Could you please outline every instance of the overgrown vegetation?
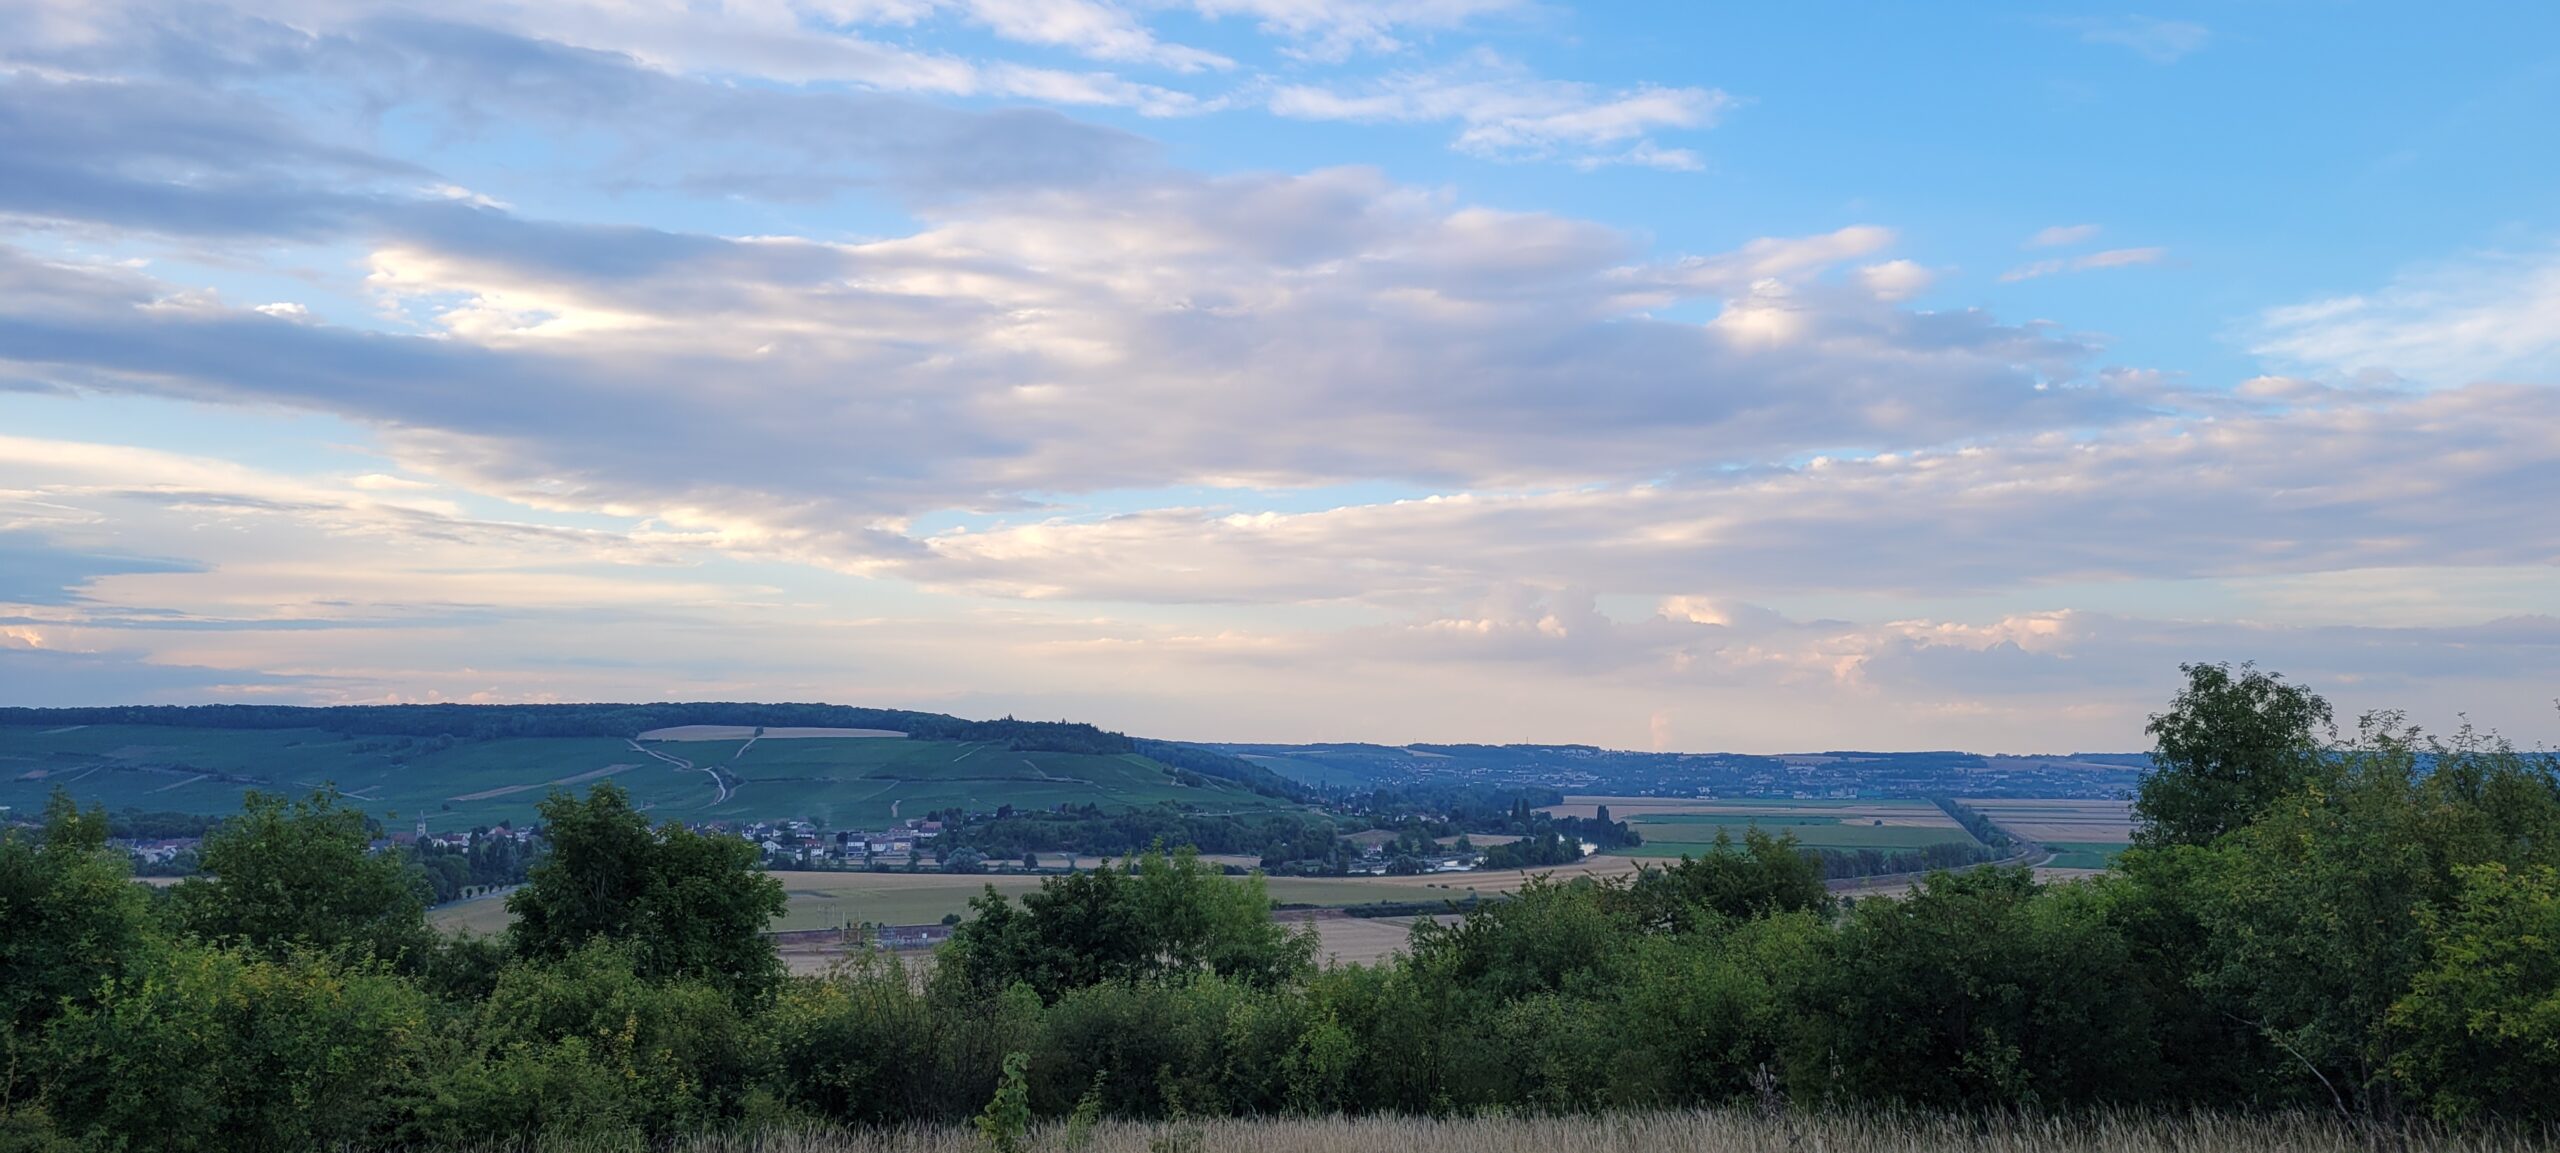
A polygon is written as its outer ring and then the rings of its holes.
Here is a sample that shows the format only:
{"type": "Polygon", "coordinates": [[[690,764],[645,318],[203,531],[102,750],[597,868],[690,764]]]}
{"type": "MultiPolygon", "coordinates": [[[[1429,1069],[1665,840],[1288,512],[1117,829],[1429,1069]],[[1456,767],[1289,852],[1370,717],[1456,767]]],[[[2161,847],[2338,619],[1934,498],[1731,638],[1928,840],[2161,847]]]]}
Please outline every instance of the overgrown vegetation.
{"type": "MultiPolygon", "coordinates": [[[[2532,1130],[2453,1130],[2421,1123],[2380,1132],[2320,1116],[2280,1115],[2084,1113],[2067,1115],[1963,1114],[1895,1112],[1795,1113],[1754,1109],[1620,1113],[1603,1118],[1504,1114],[1470,1117],[1278,1117],[1145,1122],[1101,1120],[1098,1111],[1034,1127],[1025,1147],[1045,1153],[1370,1153],[1777,1153],[1794,1150],[1852,1153],[2370,1153],[2523,1153],[2550,1148],[2550,1135],[2532,1130]]],[[[675,1153],[983,1153],[991,1146],[974,1126],[951,1125],[878,1130],[811,1127],[744,1136],[723,1133],[675,1143],[675,1153]]]]}
{"type": "MultiPolygon", "coordinates": [[[[518,926],[498,941],[441,939],[425,931],[414,890],[330,799],[264,802],[207,843],[206,876],[154,898],[105,849],[106,817],[57,800],[41,829],[0,839],[0,1136],[22,1148],[158,1149],[467,1146],[528,1138],[673,1142],[808,1126],[940,1125],[894,1138],[917,1149],[1045,1141],[1073,1117],[1095,1148],[1224,1147],[1229,1116],[1617,1114],[1538,1148],[1708,1148],[1801,1143],[1828,1148],[2332,1148],[2384,1134],[2426,1149],[2443,1123],[2488,1149],[2511,1127],[2560,1123],[2560,778],[2552,761],[2465,732],[2435,741],[2384,715],[2335,742],[2315,697],[2257,670],[2201,666],[2154,728],[2162,770],[2145,786],[2143,842],[2100,879],[2045,887],[2016,867],[1936,874],[1906,899],[1834,905],[1816,858],[1759,831],[1621,881],[1538,882],[1449,923],[1418,922],[1409,952],[1372,967],[1316,967],[1306,936],[1274,921],[1259,885],[1222,878],[1187,854],[1054,878],[1020,901],[987,894],[925,978],[869,953],[822,977],[786,978],[759,933],[781,892],[730,844],[647,823],[611,785],[543,805],[551,852],[510,900],[518,926]],[[2218,1119],[2311,1112],[2365,1128],[2218,1119]]],[[[1467,1122],[1297,1121],[1256,1130],[1255,1148],[1298,1148],[1283,1133],[1333,1133],[1325,1148],[1510,1148],[1467,1122]]]]}

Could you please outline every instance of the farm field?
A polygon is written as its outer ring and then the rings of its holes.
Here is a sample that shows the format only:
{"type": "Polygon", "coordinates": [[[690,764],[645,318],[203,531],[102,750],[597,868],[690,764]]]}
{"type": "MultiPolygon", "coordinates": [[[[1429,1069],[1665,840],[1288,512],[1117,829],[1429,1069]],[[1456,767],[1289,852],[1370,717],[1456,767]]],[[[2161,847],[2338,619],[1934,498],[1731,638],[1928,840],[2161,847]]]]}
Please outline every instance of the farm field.
{"type": "Polygon", "coordinates": [[[1657,819],[1667,817],[1712,817],[1829,819],[1842,823],[1945,829],[1960,827],[1931,801],[1900,799],[1797,799],[1630,797],[1569,794],[1563,803],[1539,810],[1552,816],[1596,817],[1598,808],[1607,807],[1613,820],[1657,819]]]}
{"type": "MultiPolygon", "coordinates": [[[[1312,923],[1319,937],[1317,960],[1322,965],[1349,964],[1374,965],[1394,954],[1405,952],[1414,922],[1425,919],[1447,921],[1447,917],[1360,918],[1344,916],[1312,916],[1304,911],[1279,914],[1276,919],[1293,928],[1312,923]]],[[[821,974],[847,956],[841,945],[790,941],[780,948],[786,967],[796,975],[821,974]]],[[[913,975],[929,973],[935,959],[931,948],[898,949],[899,959],[913,975]]]]}
{"type": "MultiPolygon", "coordinates": [[[[954,913],[966,915],[968,901],[992,884],[1000,892],[1016,897],[1039,886],[1038,875],[838,872],[777,872],[789,900],[784,914],[772,927],[778,931],[836,928],[849,923],[928,924],[954,913]]],[[[1491,896],[1515,891],[1532,875],[1613,877],[1633,872],[1640,862],[1626,856],[1604,855],[1554,869],[1422,875],[1399,877],[1275,877],[1265,882],[1274,903],[1329,908],[1384,901],[1445,900],[1462,903],[1472,894],[1491,896]]],[[[432,909],[429,921],[447,931],[494,933],[509,923],[501,898],[477,898],[432,909]]]]}
{"type": "Polygon", "coordinates": [[[2016,799],[2012,798],[1961,798],[1963,803],[2019,837],[2046,844],[2081,846],[2124,846],[2130,842],[2132,829],[2131,802],[2113,800],[2016,799]]]}
{"type": "Polygon", "coordinates": [[[812,818],[834,828],[873,826],[943,808],[1047,807],[1061,802],[1131,808],[1175,800],[1211,813],[1267,809],[1285,804],[1215,779],[1187,787],[1147,757],[1015,751],[996,744],[829,735],[643,742],[611,738],[512,738],[478,741],[342,735],[315,729],[244,730],[109,725],[56,727],[0,726],[0,805],[37,813],[55,786],[65,787],[85,805],[216,814],[237,811],[247,790],[299,793],[330,784],[386,822],[404,825],[424,817],[435,830],[531,821],[537,803],[553,788],[579,789],[610,777],[658,818],[699,821],[812,818]]]}
{"type": "MultiPolygon", "coordinates": [[[[1405,952],[1413,925],[1422,917],[1367,918],[1333,916],[1313,918],[1319,937],[1317,956],[1320,963],[1374,965],[1390,955],[1405,952]]],[[[1449,917],[1433,917],[1428,919],[1446,922],[1449,917]]]]}
{"type": "Polygon", "coordinates": [[[1720,832],[1739,840],[1749,828],[1794,835],[1806,848],[1897,850],[1949,842],[1974,844],[1974,838],[1930,801],[1882,799],[1788,800],[1577,796],[1542,811],[1561,816],[1595,816],[1601,807],[1609,808],[1611,819],[1626,821],[1646,843],[1630,851],[1635,857],[1666,858],[1699,854],[1711,848],[1720,832]]]}
{"type": "Polygon", "coordinates": [[[429,926],[445,932],[487,936],[503,931],[513,920],[505,908],[506,890],[450,903],[430,909],[427,915],[429,926]]]}
{"type": "Polygon", "coordinates": [[[2048,867],[2063,869],[2078,869],[2101,870],[2111,867],[2117,854],[2128,846],[2120,843],[2100,843],[2046,842],[2047,846],[2056,851],[2045,862],[2048,867]]]}

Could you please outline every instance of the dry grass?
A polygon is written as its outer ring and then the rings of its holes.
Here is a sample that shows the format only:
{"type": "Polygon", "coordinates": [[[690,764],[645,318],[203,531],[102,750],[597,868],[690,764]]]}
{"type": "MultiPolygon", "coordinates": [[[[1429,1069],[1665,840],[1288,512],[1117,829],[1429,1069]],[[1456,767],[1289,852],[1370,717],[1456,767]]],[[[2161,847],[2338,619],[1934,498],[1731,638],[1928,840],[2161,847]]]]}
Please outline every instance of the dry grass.
{"type": "MultiPolygon", "coordinates": [[[[1430,1119],[1393,1117],[1232,1120],[1163,1124],[1110,1123],[1095,1127],[1079,1145],[1055,1124],[1035,1132],[1026,1145],[1034,1153],[1492,1153],[1709,1153],[1788,1150],[1803,1153],[2367,1153],[2387,1147],[2401,1153],[2512,1153],[2553,1148],[2554,1133],[2414,1129],[2376,1133],[2317,1117],[2147,1116],[2113,1114],[2036,1118],[1941,1115],[1812,1115],[1728,1111],[1523,1118],[1430,1119]]],[[[712,1137],[679,1144],[682,1153],[983,1153],[988,1145],[972,1131],[954,1127],[871,1132],[818,1131],[777,1135],[712,1137]]]]}
{"type": "MultiPolygon", "coordinates": [[[[861,921],[899,925],[930,924],[948,913],[967,914],[967,902],[989,886],[1016,898],[1040,886],[1043,875],[787,871],[774,873],[785,885],[788,906],[773,928],[784,931],[836,928],[861,921]]],[[[1633,872],[1640,862],[1622,855],[1601,854],[1574,863],[1539,869],[1381,877],[1273,877],[1266,881],[1269,898],[1278,903],[1332,908],[1373,902],[1444,899],[1462,903],[1471,895],[1487,898],[1517,891],[1530,877],[1550,874],[1559,879],[1624,876],[1633,872]]],[[[442,930],[494,934],[512,923],[501,895],[444,905],[430,911],[429,923],[442,930]]],[[[1253,865],[1258,857],[1211,855],[1202,859],[1215,864],[1253,865]]],[[[1079,867],[1096,867],[1099,858],[1078,857],[1079,867]]],[[[1043,855],[1044,864],[1063,863],[1062,856],[1043,855]]],[[[1283,911],[1282,919],[1293,919],[1292,911],[1283,911]]]]}

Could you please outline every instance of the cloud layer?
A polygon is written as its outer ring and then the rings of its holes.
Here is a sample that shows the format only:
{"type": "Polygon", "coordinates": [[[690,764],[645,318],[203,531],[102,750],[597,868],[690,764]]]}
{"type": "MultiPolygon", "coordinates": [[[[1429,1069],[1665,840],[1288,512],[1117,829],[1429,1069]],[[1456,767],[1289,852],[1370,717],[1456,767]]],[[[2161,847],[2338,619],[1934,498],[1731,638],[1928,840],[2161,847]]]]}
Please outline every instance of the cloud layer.
{"type": "MultiPolygon", "coordinates": [[[[1450,37],[1539,14],[1501,2],[860,0],[846,4],[445,4],[430,17],[307,0],[255,10],[136,1],[13,8],[0,46],[0,408],[108,414],[0,436],[0,689],[14,698],[770,696],[1078,715],[1175,736],[1592,740],[1760,748],[1838,744],[2125,747],[2178,660],[2252,657],[2385,703],[2479,702],[2528,727],[2560,658],[2549,574],[2560,561],[2559,282],[2545,253],[2492,254],[2236,321],[2264,376],[2219,382],[2119,360],[2105,339],[2066,322],[1949,304],[1967,274],[1864,211],[1691,252],[1573,213],[1526,210],[1358,166],[1193,171],[1130,127],[1077,119],[1074,109],[1427,127],[1471,159],[1688,170],[1740,98],[1711,87],[1566,81],[1450,37]],[[159,428],[201,413],[351,429],[319,465],[179,433],[119,440],[114,415],[159,428]]],[[[2093,247],[2098,226],[2003,230],[2000,281],[2168,262],[2163,247],[2093,247]]],[[[2205,45],[2203,30],[2143,22],[2083,30],[2165,64],[2205,45]]]]}

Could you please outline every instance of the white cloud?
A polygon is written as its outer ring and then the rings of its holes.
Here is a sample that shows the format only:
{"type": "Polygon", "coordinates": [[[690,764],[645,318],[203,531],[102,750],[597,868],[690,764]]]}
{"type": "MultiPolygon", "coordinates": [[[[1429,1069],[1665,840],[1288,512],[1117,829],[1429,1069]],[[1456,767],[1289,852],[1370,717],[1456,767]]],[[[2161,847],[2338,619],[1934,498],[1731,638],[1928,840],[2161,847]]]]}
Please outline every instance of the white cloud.
{"type": "Polygon", "coordinates": [[[1753,460],[1819,445],[1920,446],[2003,428],[2059,426],[2107,417],[2106,396],[2046,386],[2076,377],[2085,347],[1977,314],[1893,309],[1852,269],[1891,241],[1878,227],[1758,241],[1721,256],[1650,264],[1627,236],[1582,221],[1453,205],[1358,169],[992,198],[953,208],[917,234],[851,245],[572,228],[482,215],[399,232],[373,249],[371,286],[440,339],[365,335],[323,325],[236,325],[222,308],[134,313],[183,289],[135,274],[0,259],[0,305],[59,332],[38,372],[180,395],[223,396],[320,408],[381,427],[420,469],[561,507],[687,509],[699,520],[843,526],[955,507],[1002,508],[1029,492],[1070,493],[1179,484],[1319,484],[1393,477],[1426,484],[1552,483],[1753,460]],[[727,464],[708,473],[663,471],[629,445],[680,440],[727,464]],[[1648,317],[1684,300],[1721,310],[1704,326],[1648,317]]]}
{"type": "Polygon", "coordinates": [[[2156,264],[2166,257],[2166,249],[2158,247],[2142,247],[2106,250],[2066,259],[2060,258],[2038,261],[2012,268],[2001,275],[2000,280],[2005,283],[2039,278],[2064,273],[2156,264]]]}
{"type": "MultiPolygon", "coordinates": [[[[1563,84],[1481,54],[1438,66],[1429,41],[1511,4],[1200,0],[1188,12],[1255,23],[1301,58],[1276,91],[1248,63],[1170,42],[1177,3],[853,0],[446,5],[430,23],[317,0],[286,0],[248,39],[170,54],[113,5],[62,5],[0,55],[47,59],[0,79],[0,210],[28,229],[0,248],[0,380],[86,403],[325,413],[374,459],[303,476],[199,454],[0,437],[0,546],[23,593],[0,608],[0,649],[71,654],[83,682],[198,694],[821,698],[1067,716],[1181,736],[1463,737],[1777,746],[1818,728],[1845,743],[2122,746],[2180,659],[2257,656],[2292,672],[2415,689],[2414,705],[2479,691],[2501,709],[2553,676],[2560,414],[2545,387],[2391,387],[2539,378],[2559,344],[2553,260],[2501,257],[2267,315],[2254,337],[2272,373],[2225,390],[2123,365],[2059,325],[1914,305],[1933,280],[1882,225],[1857,223],[1684,255],[1587,219],[1494,209],[1357,168],[1210,178],[1169,170],[1144,140],[1040,110],[947,108],[899,91],[1201,114],[1248,101],[1310,117],[1437,125],[1474,154],[1582,165],[1704,166],[1674,135],[1709,127],[1730,102],[1714,90],[1563,84]],[[502,124],[530,187],[637,189],[611,215],[647,221],[657,193],[756,198],[755,213],[879,186],[914,220],[864,215],[866,234],[726,235],[530,215],[399,158],[356,107],[465,143],[502,124]],[[977,20],[1022,59],[965,58],[922,46],[938,25],[977,20]],[[1308,62],[1413,51],[1372,84],[1308,62]]],[[[2157,247],[2083,252],[2096,227],[2060,224],[2028,238],[2036,274],[2158,262],[2157,247]]],[[[181,437],[189,422],[161,411],[134,435],[181,437]]],[[[1,697],[47,674],[0,667],[1,697]]]]}
{"type": "Polygon", "coordinates": [[[1415,29],[1426,31],[1455,29],[1485,15],[1528,8],[1530,0],[1191,0],[1192,8],[1212,18],[1235,16],[1253,19],[1268,33],[1287,37],[1301,44],[1300,54],[1316,60],[1340,60],[1358,51],[1393,52],[1408,47],[1402,37],[1415,29]]]}
{"type": "Polygon", "coordinates": [[[1352,90],[1302,84],[1275,89],[1266,104],[1274,114],[1295,119],[1407,123],[1453,123],[1459,127],[1452,146],[1465,154],[1504,159],[1569,159],[1582,163],[1630,162],[1677,169],[1693,169],[1700,164],[1693,152],[1661,148],[1650,136],[1665,129],[1706,129],[1734,101],[1716,89],[1646,86],[1606,91],[1585,84],[1541,79],[1496,56],[1481,52],[1464,65],[1442,70],[1401,73],[1352,90]]]}
{"type": "Polygon", "coordinates": [[[2380,373],[2438,386],[2485,380],[2513,380],[2560,384],[2560,248],[2538,252],[2492,253],[2441,266],[2408,270],[2378,292],[2334,297],[2266,311],[2249,335],[2252,351],[2288,364],[2344,375],[2380,373]]]}
{"type": "Polygon", "coordinates": [[[2102,231],[2101,226],[2094,224],[2048,226],[2033,234],[2025,243],[2026,247],[2034,248],[2071,246],[2083,243],[2095,238],[2102,231]]]}
{"type": "Polygon", "coordinates": [[[1880,300],[1899,301],[1908,299],[1926,291],[1935,280],[1935,272],[1906,258],[1863,266],[1859,271],[1860,281],[1880,300]]]}
{"type": "Polygon", "coordinates": [[[2202,49],[2211,40],[2211,32],[2205,26],[2187,21],[2163,20],[2139,15],[2113,20],[2097,20],[2080,22],[2081,38],[2084,42],[2125,48],[2154,63],[2169,64],[2202,49]]]}
{"type": "Polygon", "coordinates": [[[969,15],[1000,36],[1016,42],[1066,47],[1098,60],[1145,64],[1186,72],[1234,67],[1232,59],[1200,49],[1163,43],[1127,10],[1094,0],[964,0],[969,15]]]}
{"type": "Polygon", "coordinates": [[[1473,493],[1291,514],[1240,515],[1185,508],[929,537],[926,551],[891,562],[892,571],[975,594],[1039,598],[1253,603],[1353,600],[1388,606],[1427,604],[1505,581],[1645,596],[1684,596],[1702,587],[1754,599],[1827,591],[1927,599],[2009,593],[2055,584],[2169,582],[2446,566],[2523,569],[2560,563],[2560,525],[2535,511],[2560,504],[2560,396],[2548,390],[2478,388],[2264,411],[2150,420],[2095,437],[2035,433],[1956,449],[1815,462],[1678,480],[1504,494],[1473,493]]]}

